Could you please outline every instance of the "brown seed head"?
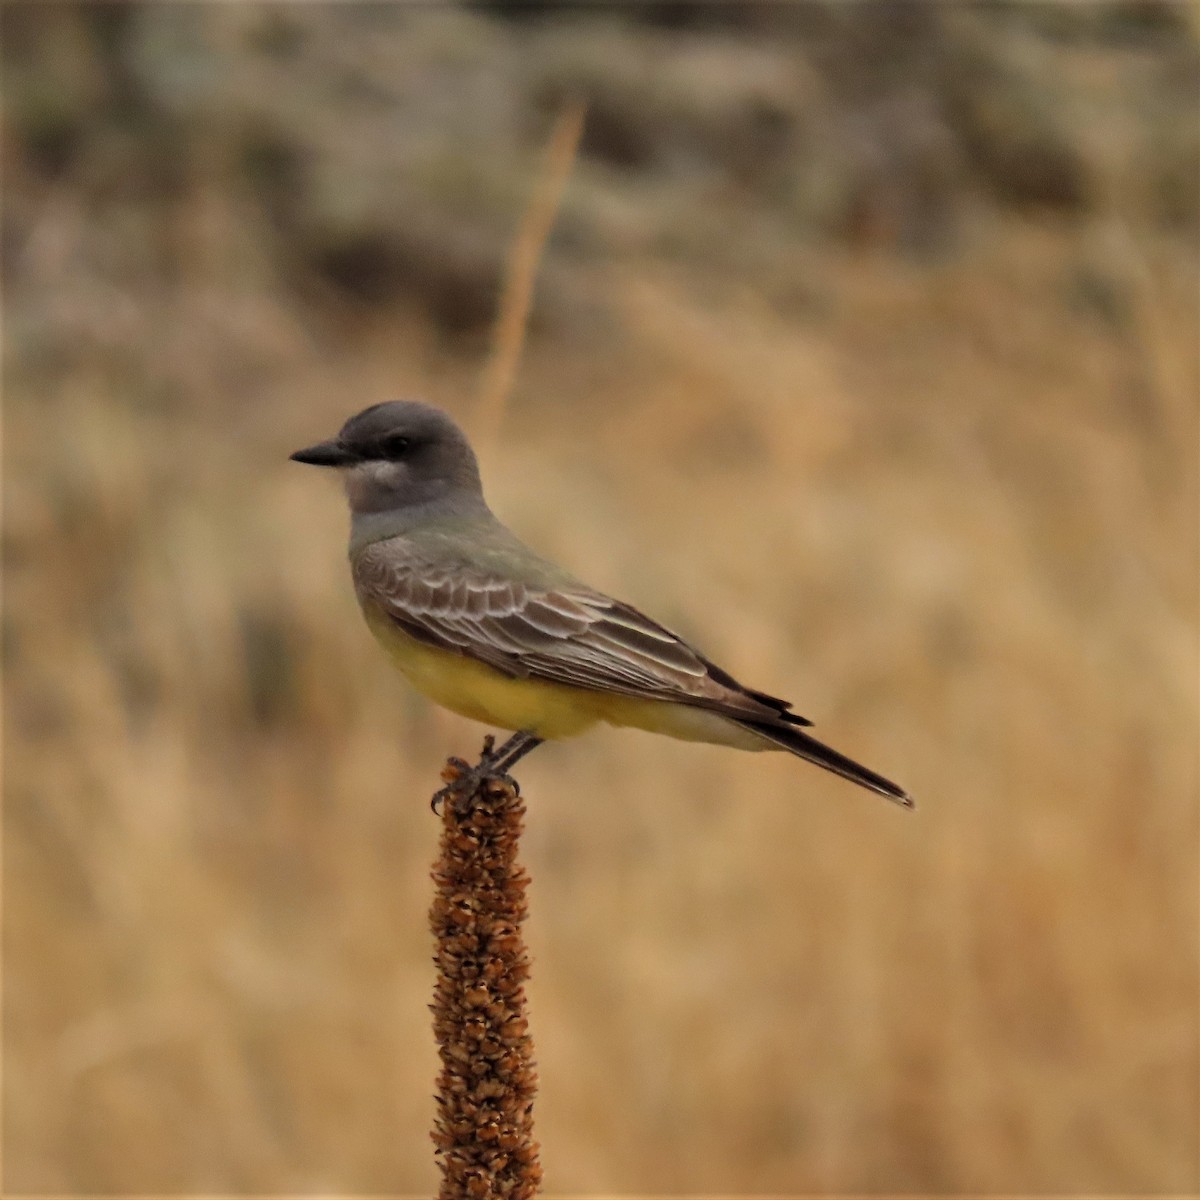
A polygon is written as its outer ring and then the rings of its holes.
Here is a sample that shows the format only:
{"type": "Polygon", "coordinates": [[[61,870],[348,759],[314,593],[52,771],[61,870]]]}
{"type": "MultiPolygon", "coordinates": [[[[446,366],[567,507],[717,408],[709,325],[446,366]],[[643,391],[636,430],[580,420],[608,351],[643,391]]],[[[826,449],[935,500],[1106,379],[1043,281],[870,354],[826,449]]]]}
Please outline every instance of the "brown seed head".
{"type": "MultiPolygon", "coordinates": [[[[431,1012],[442,1065],[437,1084],[435,1127],[432,1134],[443,1176],[439,1200],[500,1196],[526,1200],[536,1194],[542,1175],[532,1129],[532,1105],[537,1083],[523,985],[529,974],[529,958],[520,933],[527,911],[528,876],[515,862],[525,808],[513,783],[505,777],[484,775],[468,796],[456,791],[443,804],[440,856],[432,874],[437,888],[429,919],[437,942],[434,958],[438,973],[431,1012]]],[[[451,785],[462,775],[458,763],[450,761],[442,776],[451,785]]]]}

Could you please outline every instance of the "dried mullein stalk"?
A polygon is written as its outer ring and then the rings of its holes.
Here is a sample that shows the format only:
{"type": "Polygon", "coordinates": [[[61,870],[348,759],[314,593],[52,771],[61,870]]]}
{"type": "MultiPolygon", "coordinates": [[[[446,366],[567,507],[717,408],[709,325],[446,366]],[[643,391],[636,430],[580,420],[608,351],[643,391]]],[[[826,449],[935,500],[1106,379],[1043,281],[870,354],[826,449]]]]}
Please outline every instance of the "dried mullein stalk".
{"type": "Polygon", "coordinates": [[[520,931],[527,912],[528,874],[515,862],[525,809],[513,780],[501,774],[463,774],[461,764],[452,759],[442,776],[449,785],[442,802],[441,854],[432,874],[437,889],[429,917],[436,940],[437,983],[431,1008],[442,1067],[437,1084],[435,1129],[432,1135],[443,1174],[438,1200],[535,1196],[542,1174],[532,1128],[532,1109],[537,1080],[527,1019],[524,983],[529,974],[529,959],[520,931]]]}

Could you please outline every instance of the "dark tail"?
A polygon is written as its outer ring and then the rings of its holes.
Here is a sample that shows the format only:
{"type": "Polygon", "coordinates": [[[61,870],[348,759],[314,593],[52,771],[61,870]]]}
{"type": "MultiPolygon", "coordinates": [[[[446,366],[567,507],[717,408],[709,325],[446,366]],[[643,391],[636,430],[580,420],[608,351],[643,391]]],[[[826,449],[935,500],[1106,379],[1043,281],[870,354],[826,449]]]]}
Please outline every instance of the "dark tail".
{"type": "Polygon", "coordinates": [[[907,792],[896,784],[832,749],[794,726],[786,725],[774,725],[742,719],[739,724],[778,746],[802,758],[879,794],[907,808],[915,808],[914,802],[907,792]]]}

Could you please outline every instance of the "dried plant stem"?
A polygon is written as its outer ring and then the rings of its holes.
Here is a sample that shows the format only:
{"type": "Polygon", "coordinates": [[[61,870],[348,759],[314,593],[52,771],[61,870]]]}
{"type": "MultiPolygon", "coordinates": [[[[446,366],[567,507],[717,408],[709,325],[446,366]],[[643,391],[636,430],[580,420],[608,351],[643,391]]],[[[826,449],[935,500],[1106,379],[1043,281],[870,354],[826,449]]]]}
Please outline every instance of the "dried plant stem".
{"type": "Polygon", "coordinates": [[[486,454],[495,446],[523,347],[539,262],[558,210],[562,193],[574,162],[582,130],[586,105],[579,99],[571,99],[563,106],[552,132],[545,157],[545,165],[510,252],[493,337],[492,348],[481,384],[474,442],[486,454]]]}
{"type": "Polygon", "coordinates": [[[516,862],[525,808],[512,779],[490,773],[458,790],[462,767],[452,759],[442,774],[452,791],[442,805],[443,825],[439,858],[432,875],[437,888],[429,919],[436,938],[437,979],[432,1010],[442,1068],[438,1079],[433,1137],[443,1174],[438,1200],[535,1196],[542,1174],[532,1127],[532,1106],[537,1083],[523,985],[529,974],[529,959],[520,931],[527,912],[528,875],[516,862]]]}

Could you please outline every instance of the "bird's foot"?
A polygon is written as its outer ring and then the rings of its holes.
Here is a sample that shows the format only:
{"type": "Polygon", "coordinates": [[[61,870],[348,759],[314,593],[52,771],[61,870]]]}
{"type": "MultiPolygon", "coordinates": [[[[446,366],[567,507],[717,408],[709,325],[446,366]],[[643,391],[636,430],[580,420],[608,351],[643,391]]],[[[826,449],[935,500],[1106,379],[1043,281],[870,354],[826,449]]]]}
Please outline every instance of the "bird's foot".
{"type": "Polygon", "coordinates": [[[469,795],[478,781],[474,776],[476,769],[460,757],[450,757],[440,775],[447,785],[433,794],[430,809],[436,814],[440,813],[441,806],[453,796],[469,795]]]}
{"type": "Polygon", "coordinates": [[[493,735],[487,735],[484,740],[483,750],[479,761],[473,766],[458,757],[449,757],[441,775],[447,785],[435,793],[431,801],[432,812],[439,813],[442,805],[451,800],[455,802],[457,810],[461,812],[465,806],[463,802],[473,795],[485,778],[491,776],[517,788],[516,781],[506,774],[502,760],[505,756],[505,745],[498,750],[494,749],[495,739],[493,735]]]}

